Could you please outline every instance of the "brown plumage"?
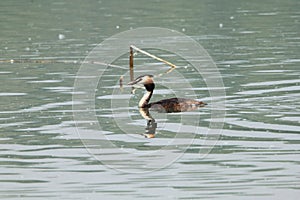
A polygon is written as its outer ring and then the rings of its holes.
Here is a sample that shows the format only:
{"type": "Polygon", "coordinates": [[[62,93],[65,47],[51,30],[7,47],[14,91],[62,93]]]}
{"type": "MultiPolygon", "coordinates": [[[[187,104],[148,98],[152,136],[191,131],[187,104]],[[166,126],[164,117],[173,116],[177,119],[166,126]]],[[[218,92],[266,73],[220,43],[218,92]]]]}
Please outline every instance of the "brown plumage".
{"type": "Polygon", "coordinates": [[[190,99],[180,98],[169,98],[171,99],[166,99],[155,102],[148,104],[148,107],[159,112],[176,112],[191,111],[197,109],[198,107],[202,107],[206,105],[207,104],[203,102],[190,99]]]}
{"type": "Polygon", "coordinates": [[[152,75],[142,75],[144,76],[140,76],[133,81],[127,84],[132,85],[134,85],[139,83],[143,84],[147,92],[145,94],[142,98],[139,103],[139,107],[144,108],[148,108],[152,110],[155,110],[159,112],[168,112],[166,113],[175,112],[179,112],[196,110],[197,108],[205,106],[207,104],[201,101],[197,101],[192,99],[180,98],[175,98],[165,99],[155,102],[149,103],[151,97],[153,93],[155,86],[152,75]]]}

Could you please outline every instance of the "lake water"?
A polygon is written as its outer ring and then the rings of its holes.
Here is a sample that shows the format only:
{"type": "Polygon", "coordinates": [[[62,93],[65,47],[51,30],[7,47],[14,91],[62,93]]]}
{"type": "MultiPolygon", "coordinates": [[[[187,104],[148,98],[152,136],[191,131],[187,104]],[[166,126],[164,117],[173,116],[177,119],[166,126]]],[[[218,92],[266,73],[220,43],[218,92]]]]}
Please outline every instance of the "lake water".
{"type": "MultiPolygon", "coordinates": [[[[0,1],[0,81],[0,198],[5,199],[221,199],[298,199],[300,194],[300,36],[300,4],[299,0],[273,1],[215,1],[152,1],[27,1],[0,1]],[[146,74],[163,75],[156,78],[157,84],[153,100],[179,95],[204,100],[209,104],[202,109],[181,113],[150,113],[157,123],[149,127],[136,106],[144,90],[137,89],[134,96],[126,83],[129,79],[128,64],[128,53],[118,57],[110,67],[100,64],[98,72],[94,73],[95,77],[78,76],[83,62],[95,47],[109,37],[127,30],[134,30],[140,27],[158,27],[171,29],[188,35],[207,51],[216,65],[222,79],[221,89],[226,93],[222,96],[212,96],[219,88],[208,87],[206,77],[211,74],[199,74],[189,61],[195,61],[199,57],[192,57],[188,61],[169,51],[148,49],[154,54],[180,66],[168,74],[164,74],[168,66],[139,53],[135,57],[135,75],[146,74]],[[94,93],[83,98],[81,91],[75,81],[82,80],[95,81],[94,93]],[[154,139],[144,138],[143,134],[154,127],[156,133],[154,139]],[[95,109],[90,112],[85,110],[84,102],[90,100],[95,109]],[[124,75],[124,89],[119,89],[119,77],[124,75]],[[214,107],[220,102],[226,103],[224,107],[214,107]],[[83,101],[77,101],[79,96],[83,101]]],[[[118,47],[112,46],[112,51],[118,47]]]]}

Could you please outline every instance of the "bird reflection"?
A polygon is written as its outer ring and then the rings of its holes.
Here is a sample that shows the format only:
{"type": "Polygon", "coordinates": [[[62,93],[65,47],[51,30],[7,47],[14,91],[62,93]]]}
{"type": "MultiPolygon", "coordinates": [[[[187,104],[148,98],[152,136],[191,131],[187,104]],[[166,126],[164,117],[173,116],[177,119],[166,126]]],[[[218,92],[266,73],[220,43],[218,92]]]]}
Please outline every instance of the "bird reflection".
{"type": "Polygon", "coordinates": [[[151,115],[148,108],[139,108],[139,111],[142,117],[147,120],[147,126],[145,130],[146,130],[144,134],[143,135],[147,138],[154,138],[156,133],[157,124],[155,120],[151,115]]]}
{"type": "Polygon", "coordinates": [[[166,110],[161,107],[157,108],[158,109],[150,108],[152,109],[146,108],[141,108],[140,106],[139,111],[140,113],[143,118],[147,120],[147,125],[145,129],[146,130],[144,134],[141,134],[147,138],[154,138],[156,133],[157,125],[157,123],[150,113],[149,110],[161,113],[162,112],[167,113],[182,112],[186,112],[190,111],[195,110],[198,108],[196,107],[188,107],[184,109],[179,110],[175,110],[171,109],[170,110],[166,110]]]}

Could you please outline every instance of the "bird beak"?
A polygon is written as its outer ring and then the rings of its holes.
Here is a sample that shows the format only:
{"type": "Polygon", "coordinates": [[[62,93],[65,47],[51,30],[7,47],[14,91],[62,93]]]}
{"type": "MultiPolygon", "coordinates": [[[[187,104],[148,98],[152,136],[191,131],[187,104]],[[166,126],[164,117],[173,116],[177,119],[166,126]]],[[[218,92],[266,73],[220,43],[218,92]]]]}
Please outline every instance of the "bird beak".
{"type": "Polygon", "coordinates": [[[134,85],[138,83],[139,81],[140,83],[140,79],[138,79],[133,81],[132,81],[127,84],[128,85],[134,85]]]}

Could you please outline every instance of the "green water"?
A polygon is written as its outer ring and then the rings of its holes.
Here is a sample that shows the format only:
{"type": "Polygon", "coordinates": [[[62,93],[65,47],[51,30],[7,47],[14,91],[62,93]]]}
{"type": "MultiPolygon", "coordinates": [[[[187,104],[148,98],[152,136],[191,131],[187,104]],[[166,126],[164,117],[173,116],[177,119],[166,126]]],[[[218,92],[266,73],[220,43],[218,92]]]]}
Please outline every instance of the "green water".
{"type": "MultiPolygon", "coordinates": [[[[300,36],[300,2],[296,0],[278,1],[139,1],[29,1],[1,1],[0,6],[0,168],[0,198],[5,199],[279,199],[297,199],[300,194],[299,182],[300,146],[300,72],[299,68],[300,36]],[[143,138],[140,134],[146,127],[146,121],[139,113],[136,105],[143,91],[138,89],[134,97],[127,86],[118,97],[110,95],[118,88],[119,76],[129,72],[125,69],[111,68],[104,73],[95,93],[96,116],[103,130],[88,130],[95,138],[89,138],[94,149],[101,150],[99,155],[93,155],[80,138],[80,127],[76,127],[73,115],[74,83],[82,62],[97,45],[112,35],[140,27],[159,27],[171,29],[186,34],[203,46],[215,62],[222,77],[226,94],[226,117],[219,137],[209,154],[204,155],[200,152],[212,146],[206,146],[210,122],[218,119],[211,119],[212,105],[193,112],[172,114],[151,113],[157,122],[156,137],[152,139],[143,138]],[[175,157],[165,167],[143,172],[141,165],[135,158],[142,158],[149,164],[161,159],[161,153],[166,152],[175,157]],[[111,109],[111,101],[121,99],[130,96],[130,104],[111,109]],[[107,146],[108,139],[116,147],[125,151],[127,156],[107,146]],[[124,132],[115,121],[114,117],[123,123],[131,132],[124,132]],[[106,139],[97,144],[100,135],[105,135],[106,139]],[[183,117],[189,121],[183,125],[179,120],[183,117]],[[169,145],[173,140],[178,145],[169,145]],[[131,112],[125,113],[124,106],[131,112]],[[178,135],[178,127],[183,128],[178,135]]],[[[177,91],[189,91],[176,83],[180,80],[173,78],[176,72],[181,73],[191,83],[197,98],[211,102],[209,90],[196,72],[187,67],[188,63],[170,52],[149,50],[153,53],[180,66],[176,71],[157,79],[158,83],[169,82],[171,89],[159,84],[153,99],[167,98],[177,91]]],[[[138,54],[135,61],[137,66],[151,65],[156,70],[141,68],[135,74],[156,73],[158,69],[164,70],[168,67],[157,68],[161,63],[138,54]]],[[[115,61],[115,65],[128,66],[128,56],[124,55],[115,61]]]]}

